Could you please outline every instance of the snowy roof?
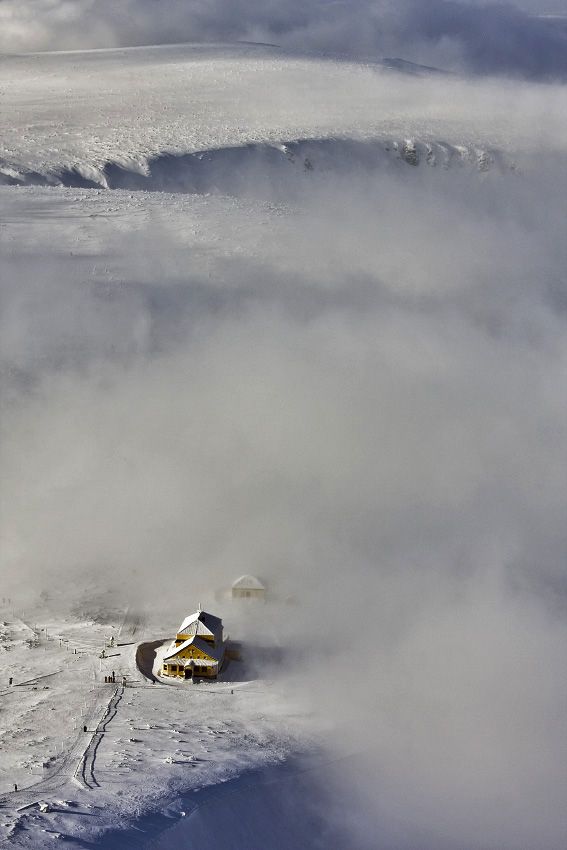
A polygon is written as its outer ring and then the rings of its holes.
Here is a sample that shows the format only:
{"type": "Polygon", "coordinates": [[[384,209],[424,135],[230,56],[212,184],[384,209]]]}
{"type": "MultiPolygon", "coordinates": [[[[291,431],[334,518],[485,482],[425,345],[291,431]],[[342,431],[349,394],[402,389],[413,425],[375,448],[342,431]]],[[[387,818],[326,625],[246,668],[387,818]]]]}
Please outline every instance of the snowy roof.
{"type": "Polygon", "coordinates": [[[232,589],[244,589],[265,590],[265,587],[262,583],[257,577],[250,575],[244,575],[233,582],[232,589]]]}
{"type": "Polygon", "coordinates": [[[178,630],[177,634],[190,633],[216,635],[222,628],[222,620],[219,618],[207,612],[202,611],[198,611],[185,618],[178,630]]]}
{"type": "MultiPolygon", "coordinates": [[[[216,647],[212,646],[197,636],[193,636],[180,645],[175,647],[164,656],[163,660],[168,662],[172,660],[188,647],[193,646],[206,654],[210,658],[216,661],[220,660],[224,653],[224,646],[216,647]]],[[[182,662],[185,659],[177,659],[182,662]]]]}
{"type": "Polygon", "coordinates": [[[178,666],[186,668],[189,667],[200,666],[211,667],[218,666],[219,662],[216,660],[201,658],[196,659],[188,658],[173,658],[175,659],[170,659],[165,663],[169,664],[173,662],[178,664],[178,666]]]}
{"type": "Polygon", "coordinates": [[[215,637],[220,633],[221,628],[219,628],[214,631],[206,626],[201,620],[196,620],[190,624],[184,627],[178,634],[189,635],[187,636],[195,635],[215,637]]]}

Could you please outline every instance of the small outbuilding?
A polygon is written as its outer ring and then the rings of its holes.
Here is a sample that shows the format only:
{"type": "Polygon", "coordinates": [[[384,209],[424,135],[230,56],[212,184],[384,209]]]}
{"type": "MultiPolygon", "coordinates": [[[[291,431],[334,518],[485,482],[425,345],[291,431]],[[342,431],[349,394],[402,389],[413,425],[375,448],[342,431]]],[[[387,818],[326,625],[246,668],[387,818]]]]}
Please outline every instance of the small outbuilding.
{"type": "Polygon", "coordinates": [[[250,575],[243,575],[234,582],[232,586],[232,598],[239,598],[265,599],[266,593],[266,589],[264,585],[257,577],[250,575]]]}

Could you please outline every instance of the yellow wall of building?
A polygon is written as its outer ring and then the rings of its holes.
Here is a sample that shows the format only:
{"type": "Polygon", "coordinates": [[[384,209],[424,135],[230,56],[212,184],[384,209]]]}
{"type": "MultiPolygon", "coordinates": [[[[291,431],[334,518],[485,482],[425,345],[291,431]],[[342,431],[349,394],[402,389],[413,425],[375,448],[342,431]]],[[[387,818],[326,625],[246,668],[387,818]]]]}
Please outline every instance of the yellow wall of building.
{"type": "MultiPolygon", "coordinates": [[[[183,666],[175,663],[176,662],[168,662],[163,665],[162,672],[163,675],[175,677],[184,679],[185,673],[183,666]],[[171,669],[172,665],[176,666],[178,670],[172,671],[171,669]]],[[[204,666],[203,668],[195,673],[195,678],[216,678],[218,673],[218,667],[204,666]]]]}
{"type": "MultiPolygon", "coordinates": [[[[195,636],[187,634],[179,633],[176,636],[176,643],[180,644],[195,636]]],[[[205,635],[197,635],[200,639],[210,643],[214,643],[214,637],[205,635]]]]}
{"type": "Polygon", "coordinates": [[[214,660],[209,656],[205,653],[197,648],[192,646],[186,648],[178,653],[178,657],[182,658],[193,659],[197,659],[204,658],[202,659],[214,660]]]}

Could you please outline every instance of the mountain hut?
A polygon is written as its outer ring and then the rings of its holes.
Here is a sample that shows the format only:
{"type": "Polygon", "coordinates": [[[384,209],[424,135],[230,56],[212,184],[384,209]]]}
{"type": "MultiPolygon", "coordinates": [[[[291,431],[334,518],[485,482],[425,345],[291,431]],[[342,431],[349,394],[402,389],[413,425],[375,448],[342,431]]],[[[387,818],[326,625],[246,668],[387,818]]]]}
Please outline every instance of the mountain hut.
{"type": "Polygon", "coordinates": [[[162,675],[185,679],[202,678],[216,679],[225,659],[226,645],[223,634],[222,619],[200,609],[184,620],[163,659],[161,671],[162,675]]]}
{"type": "Polygon", "coordinates": [[[238,598],[265,599],[266,593],[266,588],[257,577],[250,575],[244,575],[237,579],[232,586],[232,598],[238,598]]]}

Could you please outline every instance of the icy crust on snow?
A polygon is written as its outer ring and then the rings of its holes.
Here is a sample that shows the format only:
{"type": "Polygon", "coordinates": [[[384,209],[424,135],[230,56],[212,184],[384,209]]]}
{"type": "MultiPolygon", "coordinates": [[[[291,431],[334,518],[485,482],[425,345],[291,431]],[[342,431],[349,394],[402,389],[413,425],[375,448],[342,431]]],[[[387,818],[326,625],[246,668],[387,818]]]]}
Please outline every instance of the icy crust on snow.
{"type": "Polygon", "coordinates": [[[399,145],[406,163],[415,159],[443,162],[460,151],[463,158],[488,157],[494,149],[510,153],[540,149],[556,151],[567,138],[567,97],[560,87],[521,87],[522,104],[539,103],[539,114],[555,117],[548,130],[541,126],[531,135],[510,87],[441,77],[412,77],[373,65],[288,55],[277,48],[249,45],[217,46],[176,46],[30,55],[4,57],[0,66],[0,83],[6,120],[0,138],[0,170],[6,182],[62,181],[69,185],[120,185],[120,171],[143,182],[161,158],[229,149],[263,150],[309,140],[350,140],[399,145]]]}

